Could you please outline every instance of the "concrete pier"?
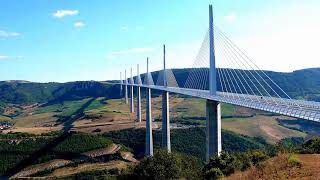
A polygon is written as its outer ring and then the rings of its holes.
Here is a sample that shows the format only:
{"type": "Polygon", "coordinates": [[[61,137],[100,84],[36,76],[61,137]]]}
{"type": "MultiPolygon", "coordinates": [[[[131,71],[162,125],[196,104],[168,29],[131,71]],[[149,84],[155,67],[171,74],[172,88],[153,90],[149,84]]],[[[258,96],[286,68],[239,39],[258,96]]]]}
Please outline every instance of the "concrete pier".
{"type": "MultiPolygon", "coordinates": [[[[206,160],[209,161],[210,157],[214,155],[220,155],[222,149],[221,140],[221,107],[220,102],[209,100],[207,100],[206,103],[206,156],[206,160]]],[[[210,95],[216,95],[217,93],[217,86],[216,69],[215,56],[214,35],[214,31],[213,16],[212,5],[210,5],[209,8],[209,56],[210,61],[209,80],[209,85],[210,95]]]]}
{"type": "Polygon", "coordinates": [[[146,100],[147,98],[146,111],[146,144],[145,155],[148,156],[153,156],[153,144],[152,127],[152,120],[151,103],[151,89],[149,88],[147,88],[147,95],[146,100]]]}
{"type": "Polygon", "coordinates": [[[206,160],[209,161],[210,157],[214,155],[218,155],[220,154],[222,150],[221,133],[221,106],[219,102],[210,100],[207,100],[206,103],[206,143],[207,147],[206,149],[207,151],[206,160]]]}
{"type": "Polygon", "coordinates": [[[130,112],[133,113],[134,113],[134,89],[133,84],[134,84],[132,72],[132,68],[131,69],[130,87],[130,112]]]}
{"type": "Polygon", "coordinates": [[[137,122],[139,122],[140,124],[141,120],[141,88],[139,87],[137,87],[137,122]]]}
{"type": "MultiPolygon", "coordinates": [[[[139,122],[140,123],[142,118],[141,117],[141,87],[137,86],[137,122],[139,122]]],[[[141,78],[139,72],[139,64],[137,64],[137,69],[136,84],[141,85],[142,83],[141,78]]]]}
{"type": "MultiPolygon", "coordinates": [[[[171,152],[170,132],[170,126],[169,107],[169,92],[165,91],[163,91],[162,96],[162,147],[166,149],[168,151],[166,152],[171,152]]],[[[168,87],[167,77],[166,70],[166,49],[164,44],[163,47],[163,72],[162,70],[163,76],[163,85],[164,87],[168,87]]]]}
{"type": "Polygon", "coordinates": [[[133,113],[134,113],[134,89],[133,85],[130,85],[130,112],[133,113]]]}
{"type": "Polygon", "coordinates": [[[171,152],[170,132],[170,126],[169,109],[169,92],[165,91],[162,94],[162,147],[167,149],[166,150],[169,152],[171,152]]]}
{"type": "Polygon", "coordinates": [[[125,103],[128,104],[128,82],[126,74],[126,70],[125,72],[125,103]]]}
{"type": "Polygon", "coordinates": [[[122,98],[123,90],[123,85],[122,76],[122,72],[120,72],[120,98],[122,98]]]}

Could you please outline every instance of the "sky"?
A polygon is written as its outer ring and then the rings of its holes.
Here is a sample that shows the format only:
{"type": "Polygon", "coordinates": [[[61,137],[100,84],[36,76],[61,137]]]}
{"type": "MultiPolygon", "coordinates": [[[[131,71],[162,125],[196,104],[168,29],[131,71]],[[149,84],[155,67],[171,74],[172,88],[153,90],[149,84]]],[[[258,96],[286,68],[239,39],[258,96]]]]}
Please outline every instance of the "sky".
{"type": "Polygon", "coordinates": [[[150,57],[150,71],[162,69],[162,46],[166,43],[168,68],[187,68],[192,66],[208,28],[208,5],[213,3],[214,23],[262,69],[285,72],[289,72],[303,68],[320,67],[320,55],[319,51],[320,33],[320,0],[270,0],[266,1],[238,0],[186,0],[182,1],[174,0],[123,0],[119,1],[111,0],[106,1],[100,0],[0,0],[0,80],[25,80],[39,82],[66,82],[70,81],[119,79],[120,72],[127,70],[127,77],[130,73],[130,68],[134,68],[132,73],[137,74],[136,67],[140,63],[140,73],[146,72],[146,58],[150,57]]]}

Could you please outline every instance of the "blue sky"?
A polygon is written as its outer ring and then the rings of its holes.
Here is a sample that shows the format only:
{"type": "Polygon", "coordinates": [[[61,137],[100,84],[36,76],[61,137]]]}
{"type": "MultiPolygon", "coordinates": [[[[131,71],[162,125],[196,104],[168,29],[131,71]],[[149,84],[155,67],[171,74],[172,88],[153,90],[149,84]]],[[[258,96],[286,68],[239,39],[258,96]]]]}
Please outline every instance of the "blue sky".
{"type": "Polygon", "coordinates": [[[157,70],[161,68],[161,59],[162,43],[167,45],[169,67],[174,68],[190,67],[196,55],[208,27],[208,3],[214,3],[214,10],[215,22],[220,28],[264,69],[282,71],[290,71],[303,68],[320,67],[317,42],[320,38],[318,34],[320,30],[320,3],[315,0],[306,1],[294,0],[273,0],[263,1],[241,0],[217,0],[213,2],[209,0],[160,0],[153,1],[147,0],[124,0],[120,1],[84,0],[0,0],[0,80],[26,80],[40,82],[48,82],[53,81],[62,82],[80,80],[102,80],[119,78],[119,72],[141,64],[140,72],[145,72],[145,59],[150,56],[151,70],[157,70]]]}

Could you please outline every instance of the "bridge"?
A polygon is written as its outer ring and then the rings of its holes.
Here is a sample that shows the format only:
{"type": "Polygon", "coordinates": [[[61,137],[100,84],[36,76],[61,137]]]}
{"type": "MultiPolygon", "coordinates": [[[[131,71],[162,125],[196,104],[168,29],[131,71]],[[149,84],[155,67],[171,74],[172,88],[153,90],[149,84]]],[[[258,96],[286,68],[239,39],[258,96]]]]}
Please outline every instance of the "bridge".
{"type": "Polygon", "coordinates": [[[263,71],[237,46],[215,25],[213,20],[212,5],[209,5],[209,29],[204,39],[193,66],[184,85],[178,84],[172,70],[166,68],[166,50],[164,44],[163,51],[163,69],[159,74],[156,84],[149,70],[149,62],[147,57],[147,71],[144,75],[143,80],[139,70],[139,65],[137,65],[137,75],[133,77],[131,67],[131,77],[127,79],[127,73],[125,70],[125,79],[122,81],[122,73],[120,73],[120,80],[117,84],[121,84],[120,93],[123,96],[123,88],[126,104],[130,103],[130,112],[135,113],[134,93],[135,88],[137,101],[136,108],[137,122],[141,122],[141,88],[146,88],[146,148],[145,152],[147,156],[153,156],[152,120],[151,95],[151,90],[158,90],[162,92],[162,147],[171,153],[170,134],[169,93],[174,93],[206,99],[206,157],[207,161],[212,155],[218,155],[222,152],[221,139],[221,103],[227,103],[235,105],[278,114],[311,121],[320,122],[320,103],[318,102],[299,100],[292,99],[280,86],[272,80],[268,74],[263,71]],[[227,68],[217,68],[216,65],[219,56],[230,66],[227,68]]]}

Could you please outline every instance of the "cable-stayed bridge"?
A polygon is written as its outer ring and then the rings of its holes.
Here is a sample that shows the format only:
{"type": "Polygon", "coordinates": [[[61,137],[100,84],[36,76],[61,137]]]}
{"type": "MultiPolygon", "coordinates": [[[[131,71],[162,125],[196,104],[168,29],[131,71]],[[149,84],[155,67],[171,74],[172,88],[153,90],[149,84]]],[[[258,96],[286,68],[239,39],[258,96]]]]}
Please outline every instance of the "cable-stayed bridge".
{"type": "Polygon", "coordinates": [[[133,77],[131,68],[131,76],[127,80],[127,73],[125,70],[125,77],[123,81],[120,72],[120,81],[116,84],[121,84],[121,96],[124,87],[124,94],[126,103],[129,103],[129,93],[130,95],[130,110],[133,114],[136,109],[137,121],[141,123],[141,88],[147,88],[146,121],[146,155],[153,156],[152,123],[151,90],[158,90],[162,91],[162,146],[171,152],[170,139],[169,93],[176,93],[206,99],[206,122],[207,130],[206,134],[207,152],[207,160],[212,155],[221,153],[221,102],[235,105],[250,108],[313,121],[320,122],[320,103],[311,101],[297,100],[293,99],[281,88],[281,84],[274,82],[270,76],[257,65],[217,27],[213,23],[212,7],[210,4],[209,9],[209,29],[206,34],[200,49],[188,76],[183,84],[178,83],[172,70],[166,68],[165,45],[163,53],[163,69],[155,82],[149,70],[149,62],[147,58],[147,71],[142,78],[139,72],[139,64],[137,67],[137,75],[133,77]],[[136,88],[137,95],[137,104],[135,109],[134,105],[134,88],[136,88]],[[220,66],[226,68],[217,68],[220,66]]]}

